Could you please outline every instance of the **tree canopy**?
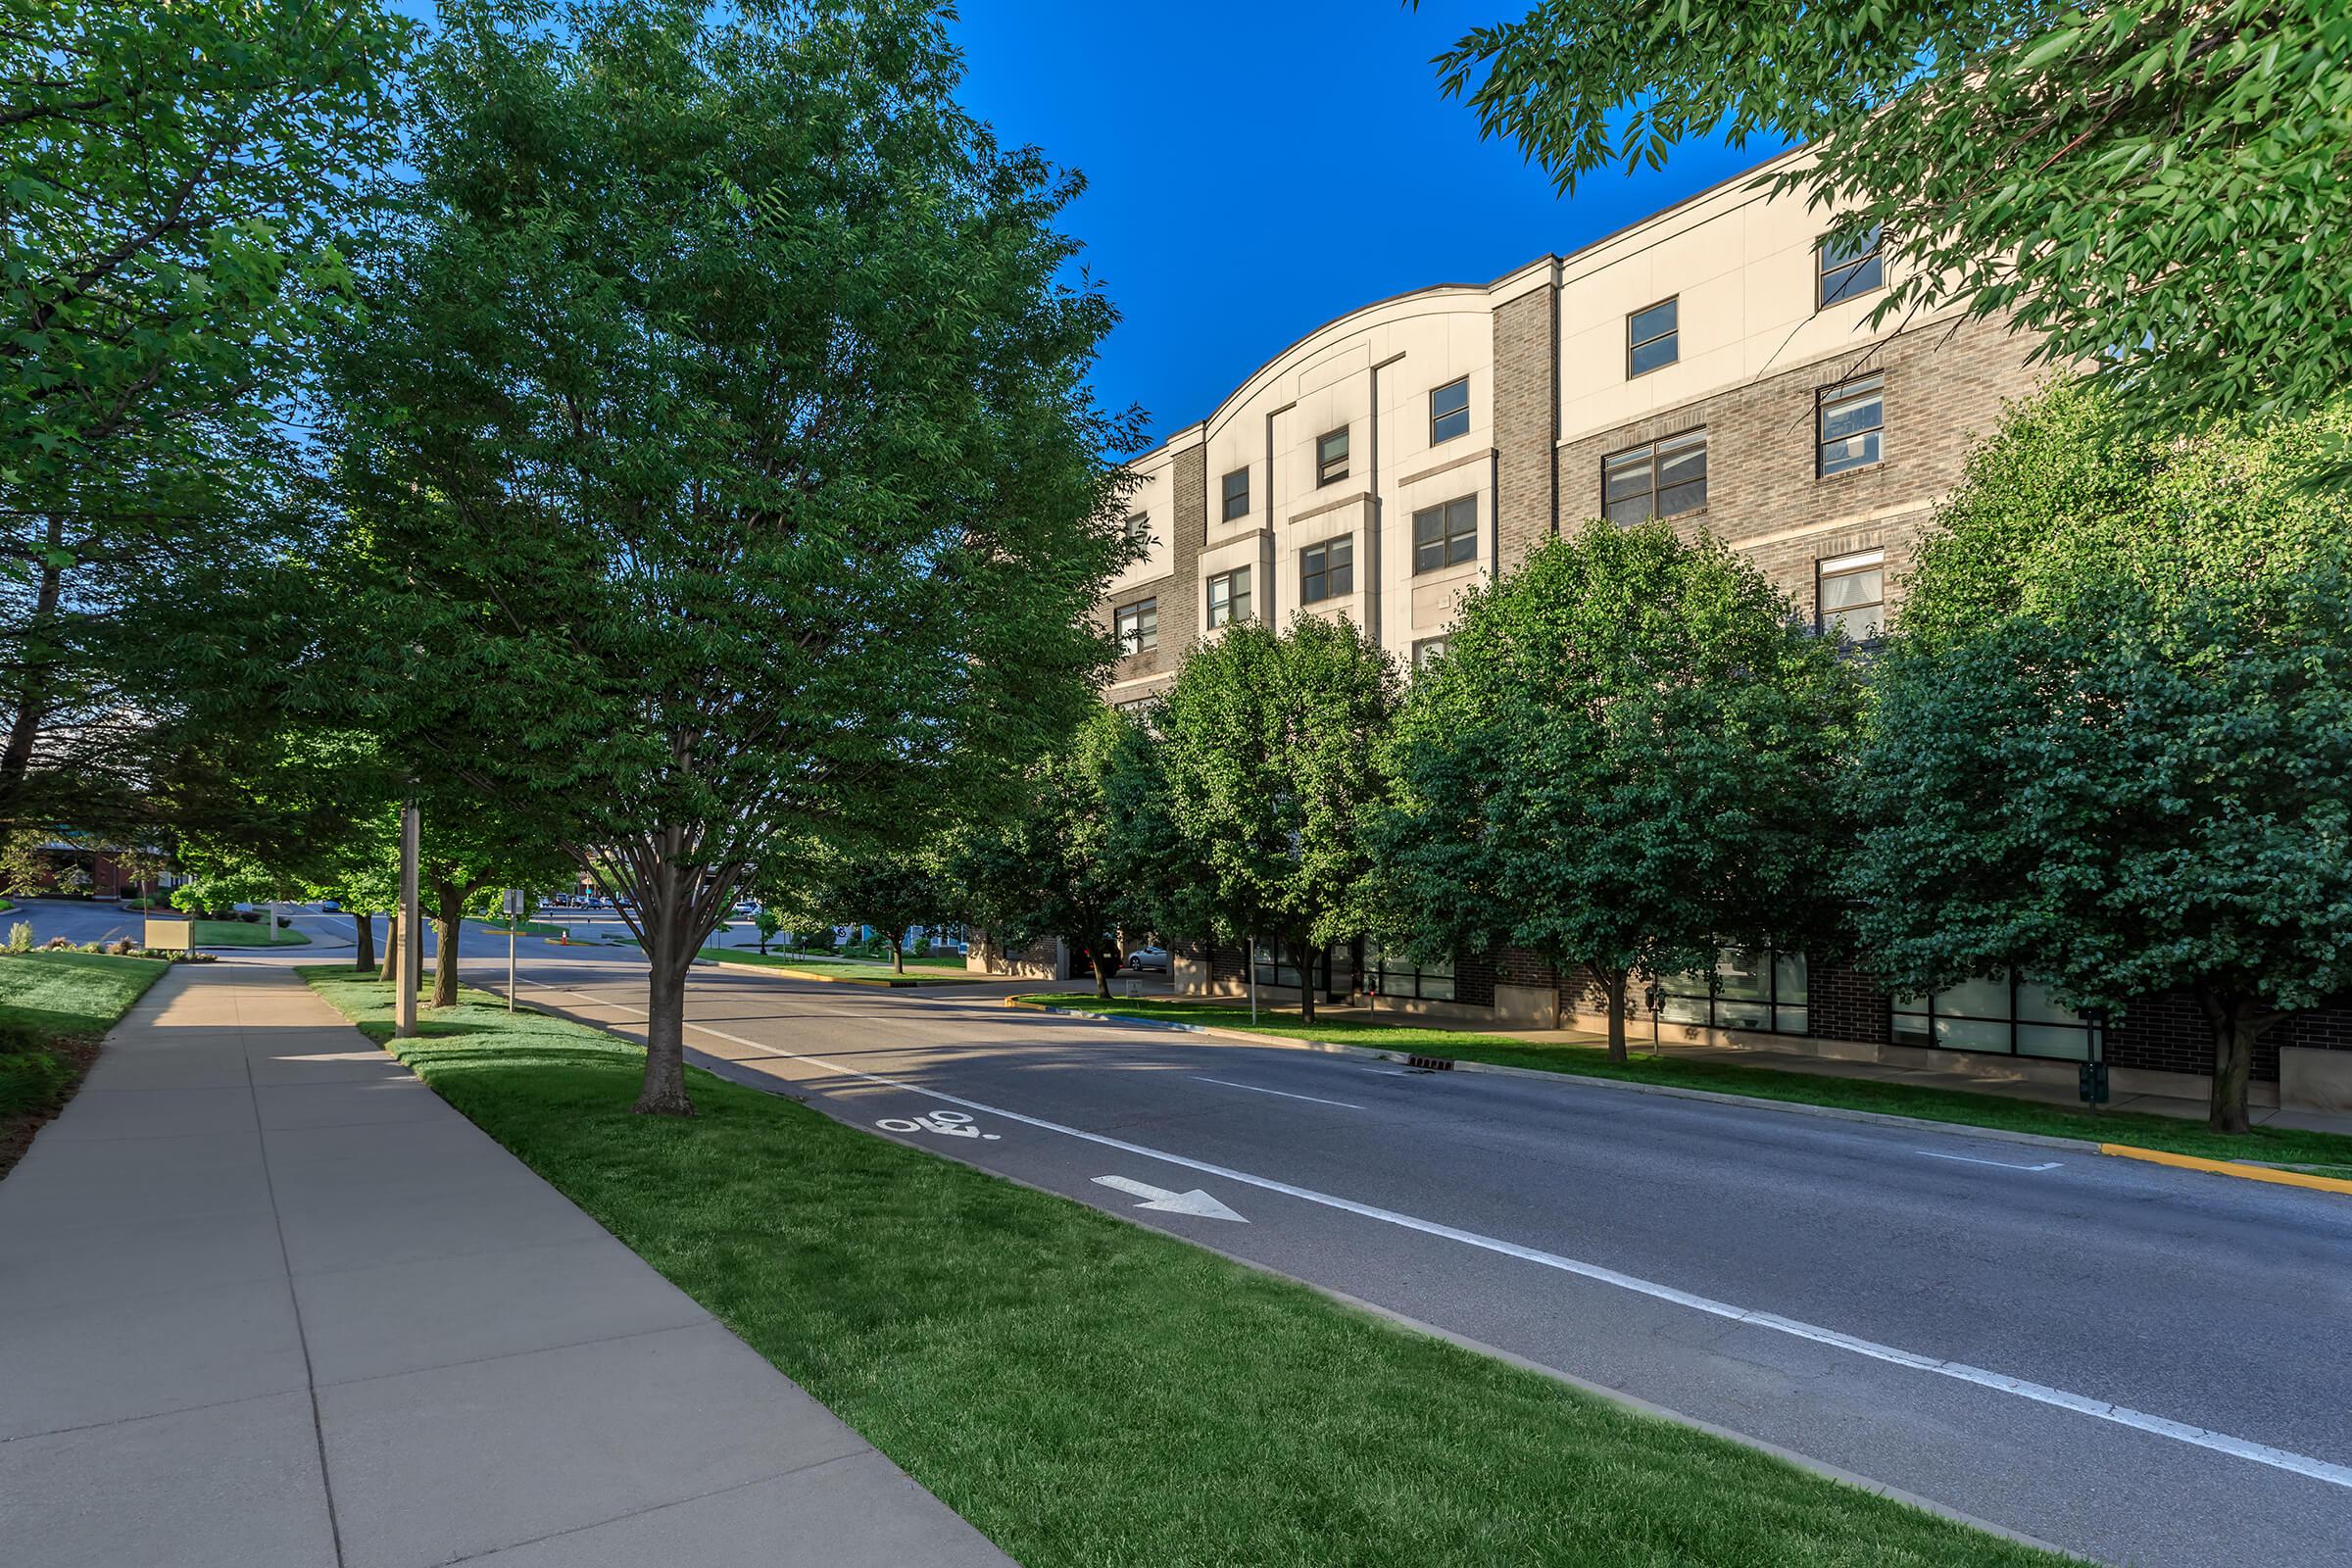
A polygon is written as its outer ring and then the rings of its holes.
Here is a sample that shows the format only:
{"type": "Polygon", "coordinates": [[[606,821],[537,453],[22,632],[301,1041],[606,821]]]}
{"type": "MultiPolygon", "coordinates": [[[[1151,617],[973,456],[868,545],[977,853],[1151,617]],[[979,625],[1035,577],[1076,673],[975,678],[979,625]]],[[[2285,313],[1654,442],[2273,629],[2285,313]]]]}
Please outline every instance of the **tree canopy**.
{"type": "Polygon", "coordinates": [[[2156,430],[2205,412],[2290,413],[2318,406],[2346,383],[2352,359],[2352,188],[2344,162],[2352,137],[2352,17],[2338,0],[2215,0],[2211,3],[1895,0],[1865,6],[1826,6],[1806,0],[1537,0],[1519,21],[1472,29],[1438,60],[1446,90],[1468,98],[1487,133],[1514,138],[1569,191],[1601,170],[1662,165],[1673,145],[1704,135],[1811,142],[1810,156],[1774,181],[1838,213],[1836,234],[1850,245],[1879,230],[1895,266],[1875,318],[1898,321],[1956,301],[1978,316],[2009,316],[2038,338],[2040,360],[2132,385],[2134,419],[2156,430]]]}
{"type": "Polygon", "coordinates": [[[2146,442],[2104,400],[2069,393],[2021,410],[1976,458],[1925,553],[1893,643],[1873,684],[1873,717],[1856,777],[1864,829],[1847,877],[1866,953],[1888,983],[1921,991],[2016,966],[2047,982],[2063,1003],[2120,1015],[2169,992],[2195,996],[2214,1033],[2212,1126],[2243,1132],[2254,1041],[2279,1018],[2352,988],[2352,504],[2302,482],[2332,451],[2341,409],[2283,426],[2216,425],[2191,440],[2146,442]]]}
{"type": "Polygon", "coordinates": [[[353,219],[361,173],[392,156],[393,84],[412,29],[372,0],[254,0],[234,5],[124,5],[116,0],[48,0],[15,8],[0,35],[0,176],[9,217],[0,226],[0,820],[128,817],[146,781],[144,740],[171,682],[151,677],[160,663],[202,658],[207,585],[223,558],[269,548],[281,528],[318,337],[349,299],[339,238],[353,219]]]}
{"type": "Polygon", "coordinates": [[[1130,547],[1113,519],[1132,424],[1096,410],[1083,377],[1112,313],[1099,292],[1061,280],[1076,247],[1053,222],[1079,185],[1030,150],[1002,147],[952,101],[961,66],[932,7],[903,0],[839,11],[589,0],[565,8],[562,35],[481,0],[465,0],[420,56],[403,212],[361,256],[366,320],[343,341],[334,375],[354,599],[385,657],[368,684],[391,745],[429,754],[485,796],[560,806],[573,858],[624,882],[653,969],[644,1110],[685,1112],[680,1028],[685,968],[751,866],[770,874],[812,836],[850,842],[946,795],[984,804],[1088,710],[1111,650],[1087,613],[1130,547]]]}
{"type": "Polygon", "coordinates": [[[1667,522],[1625,528],[1599,521],[1539,547],[1520,568],[1465,597],[1446,655],[1413,682],[1387,750],[1395,802],[1378,826],[1382,895],[1374,933],[1402,952],[1438,960],[1513,946],[1543,955],[1561,975],[1590,969],[1608,1000],[1610,1054],[1622,1060],[1627,979],[1713,964],[1718,947],[1799,946],[1831,926],[1830,864],[1841,823],[1836,789],[1856,710],[1855,680],[1835,640],[1812,637],[1757,569],[1710,535],[1686,543],[1667,522]]]}
{"type": "Polygon", "coordinates": [[[1348,620],[1300,613],[1284,633],[1253,622],[1239,622],[1189,652],[1157,711],[1159,760],[1168,792],[1171,863],[1198,870],[1217,921],[1216,934],[1281,942],[1301,971],[1301,1013],[1311,1020],[1314,1004],[1311,953],[1362,933],[1368,919],[1369,821],[1384,793],[1377,749],[1398,701],[1394,663],[1348,620]]]}

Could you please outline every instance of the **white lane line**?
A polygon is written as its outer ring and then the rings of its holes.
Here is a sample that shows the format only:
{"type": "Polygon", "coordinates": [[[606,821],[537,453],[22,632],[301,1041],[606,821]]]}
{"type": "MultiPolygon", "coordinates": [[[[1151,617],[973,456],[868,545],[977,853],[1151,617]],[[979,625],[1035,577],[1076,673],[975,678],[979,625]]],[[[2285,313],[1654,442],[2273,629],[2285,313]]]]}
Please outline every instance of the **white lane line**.
{"type": "MultiPolygon", "coordinates": [[[[1702,1313],[1841,1349],[1875,1360],[1950,1379],[2270,1467],[2352,1492],[2352,1468],[1965,1363],[1913,1352],[1773,1313],[1741,1307],[1589,1262],[1062,1124],[728,1034],[688,1020],[686,1027],[747,1048],[1129,1153],[1228,1180],[1580,1277],[1702,1313]]],[[[582,996],[591,1005],[645,1015],[643,1011],[582,996]]]]}
{"type": "Polygon", "coordinates": [[[1187,1075],[1197,1081],[1284,1098],[1348,1108],[1363,1109],[1361,1105],[1348,1102],[1275,1090],[1200,1075],[1187,1075]]]}
{"type": "Polygon", "coordinates": [[[1952,1161],[1972,1163],[2005,1169],[2030,1172],[2039,1172],[2061,1167],[2063,1161],[2051,1161],[2029,1165],[1928,1151],[1913,1151],[1922,1156],[1952,1161]]]}

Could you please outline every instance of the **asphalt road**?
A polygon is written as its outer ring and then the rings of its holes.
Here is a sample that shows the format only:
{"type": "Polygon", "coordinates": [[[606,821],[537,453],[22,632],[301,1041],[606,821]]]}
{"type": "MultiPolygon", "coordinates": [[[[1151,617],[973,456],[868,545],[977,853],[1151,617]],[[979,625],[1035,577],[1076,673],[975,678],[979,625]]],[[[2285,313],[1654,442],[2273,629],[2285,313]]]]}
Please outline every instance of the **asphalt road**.
{"type": "MultiPolygon", "coordinates": [[[[1045,1187],[2107,1563],[2338,1568],[2352,1556],[2352,1200],[1969,1136],[1650,1096],[1590,1083],[1413,1072],[1351,1058],[1022,1012],[956,992],[889,992],[700,970],[689,993],[689,1042],[707,1066],[804,1100],[840,1119],[1045,1187]]],[[[564,949],[523,941],[522,1000],[625,1030],[642,1018],[643,967],[633,952],[564,949]]],[[[468,934],[468,982],[504,983],[505,938],[468,934]]]]}

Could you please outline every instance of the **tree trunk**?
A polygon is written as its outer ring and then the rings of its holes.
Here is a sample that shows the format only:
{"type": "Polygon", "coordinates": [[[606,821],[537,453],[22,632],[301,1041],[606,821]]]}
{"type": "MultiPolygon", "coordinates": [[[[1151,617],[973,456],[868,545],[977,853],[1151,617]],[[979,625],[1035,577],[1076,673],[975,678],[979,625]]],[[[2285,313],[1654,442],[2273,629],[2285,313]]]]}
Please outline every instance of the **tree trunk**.
{"type": "Polygon", "coordinates": [[[354,911],[356,953],[354,966],[358,970],[366,970],[375,966],[372,915],[362,911],[354,911]]]}
{"type": "Polygon", "coordinates": [[[437,1008],[457,1005],[459,999],[459,954],[462,931],[463,904],[467,890],[445,882],[434,887],[437,909],[435,920],[436,949],[431,1005],[437,1008]]]}
{"type": "Polygon", "coordinates": [[[642,1115],[691,1116],[695,1112],[683,1079],[683,1012],[685,977],[693,956],[683,894],[662,898],[657,906],[641,892],[639,909],[647,945],[649,983],[646,1067],[639,1097],[631,1109],[642,1115]]]}
{"type": "MultiPolygon", "coordinates": [[[[57,614],[61,598],[63,569],[44,554],[24,637],[26,660],[4,750],[0,748],[0,801],[5,801],[7,817],[14,819],[18,798],[28,773],[40,727],[47,714],[54,669],[37,652],[57,614]]],[[[61,514],[46,517],[45,545],[50,553],[63,549],[64,519],[61,514]]]]}
{"type": "Polygon", "coordinates": [[[1103,951],[1098,941],[1092,956],[1092,964],[1097,983],[1097,996],[1101,999],[1109,999],[1112,995],[1109,983],[1111,976],[1115,971],[1115,966],[1106,962],[1103,951]]]}
{"type": "Polygon", "coordinates": [[[1628,1060],[1626,1033],[1626,997],[1628,976],[1625,970],[1601,970],[1599,976],[1607,1002],[1607,1057],[1611,1062],[1622,1064],[1628,1060]]]}
{"type": "Polygon", "coordinates": [[[906,971],[903,938],[894,937],[891,941],[894,973],[904,975],[906,971]]]}
{"type": "Polygon", "coordinates": [[[397,906],[387,914],[387,933],[384,956],[378,978],[381,983],[396,984],[399,976],[398,958],[401,937],[401,912],[397,906]]]}
{"type": "Polygon", "coordinates": [[[2248,1090],[2252,1057],[2257,1037],[2284,1014],[2253,1009],[2245,998],[2231,995],[2200,994],[2200,1001],[2213,1032],[2215,1054],[2209,1108],[2209,1129],[2221,1134],[2244,1134],[2249,1132],[2248,1090]]]}

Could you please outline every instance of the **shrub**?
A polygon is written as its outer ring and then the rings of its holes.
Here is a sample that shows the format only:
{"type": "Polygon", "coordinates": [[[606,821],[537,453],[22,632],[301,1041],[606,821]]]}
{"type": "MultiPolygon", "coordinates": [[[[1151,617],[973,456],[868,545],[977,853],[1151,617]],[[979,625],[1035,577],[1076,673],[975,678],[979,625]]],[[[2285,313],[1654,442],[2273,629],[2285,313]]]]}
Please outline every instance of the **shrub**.
{"type": "Polygon", "coordinates": [[[50,939],[42,946],[46,949],[52,951],[72,950],[74,945],[70,938],[58,936],[50,939]]]}
{"type": "Polygon", "coordinates": [[[41,1036],[30,1025],[15,1020],[0,1020],[0,1055],[31,1051],[42,1044],[41,1036]]]}
{"type": "Polygon", "coordinates": [[[264,911],[258,910],[235,911],[235,918],[248,923],[260,923],[263,918],[264,911]]]}
{"type": "Polygon", "coordinates": [[[909,948],[909,956],[920,958],[928,956],[932,950],[931,940],[927,934],[916,938],[909,948]]]}
{"type": "Polygon", "coordinates": [[[22,954],[31,951],[34,941],[32,927],[28,922],[19,921],[11,925],[6,949],[11,953],[22,954]]]}

